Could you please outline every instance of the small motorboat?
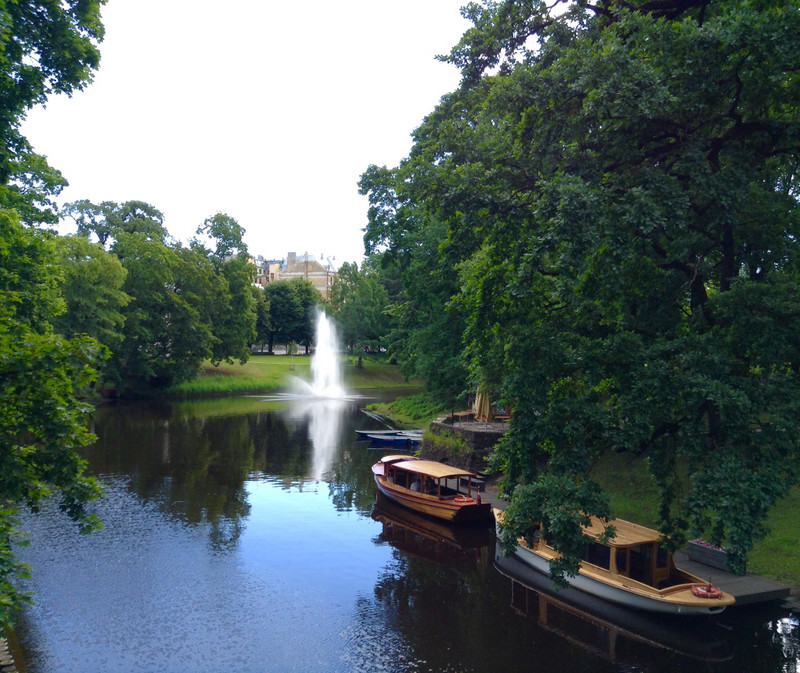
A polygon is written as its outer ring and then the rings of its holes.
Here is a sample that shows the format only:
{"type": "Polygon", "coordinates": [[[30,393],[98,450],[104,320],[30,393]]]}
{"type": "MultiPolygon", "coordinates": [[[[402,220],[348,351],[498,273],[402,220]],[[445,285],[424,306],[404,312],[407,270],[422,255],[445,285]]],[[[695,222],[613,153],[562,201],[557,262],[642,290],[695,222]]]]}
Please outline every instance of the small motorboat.
{"type": "Polygon", "coordinates": [[[417,445],[421,443],[422,439],[422,430],[396,430],[357,430],[360,439],[368,440],[374,443],[392,445],[417,445]]]}

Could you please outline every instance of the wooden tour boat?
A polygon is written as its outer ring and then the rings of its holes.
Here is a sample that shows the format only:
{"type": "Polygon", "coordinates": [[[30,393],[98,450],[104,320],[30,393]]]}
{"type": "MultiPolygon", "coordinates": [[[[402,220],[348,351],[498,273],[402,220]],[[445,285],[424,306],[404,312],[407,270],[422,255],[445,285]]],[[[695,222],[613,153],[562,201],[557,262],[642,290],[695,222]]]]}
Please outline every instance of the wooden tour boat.
{"type": "Polygon", "coordinates": [[[482,502],[479,490],[471,483],[476,474],[465,470],[433,461],[423,460],[406,455],[388,455],[372,466],[375,482],[380,493],[391,500],[416,512],[455,523],[470,522],[490,522],[492,515],[492,508],[488,502],[482,502]]]}
{"type": "MultiPolygon", "coordinates": [[[[682,615],[706,615],[719,613],[735,602],[734,597],[689,572],[677,568],[671,553],[660,544],[660,535],[657,531],[619,519],[610,521],[616,531],[616,536],[603,545],[596,540],[606,528],[602,521],[593,517],[590,526],[584,529],[584,533],[589,539],[577,576],[564,578],[571,586],[615,603],[652,612],[682,615]]],[[[558,552],[546,543],[544,532],[536,529],[532,537],[532,545],[522,538],[518,539],[514,554],[522,562],[545,574],[549,574],[549,561],[560,556],[558,552]]],[[[499,534],[502,525],[503,511],[494,509],[499,534]]]]}

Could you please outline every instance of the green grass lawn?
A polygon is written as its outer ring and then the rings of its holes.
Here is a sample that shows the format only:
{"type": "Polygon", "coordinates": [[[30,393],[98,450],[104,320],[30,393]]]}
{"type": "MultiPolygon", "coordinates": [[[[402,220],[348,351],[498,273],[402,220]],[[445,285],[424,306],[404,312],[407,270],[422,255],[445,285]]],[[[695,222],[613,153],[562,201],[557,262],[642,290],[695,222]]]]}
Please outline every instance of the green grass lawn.
{"type": "MultiPolygon", "coordinates": [[[[170,396],[205,396],[244,393],[274,392],[288,388],[292,376],[310,381],[312,377],[310,369],[311,357],[303,355],[254,355],[244,365],[223,363],[216,367],[208,363],[203,366],[200,376],[194,380],[171,387],[165,393],[170,396]]],[[[420,381],[406,381],[398,366],[388,364],[385,360],[363,357],[363,368],[356,367],[356,357],[343,357],[342,362],[342,372],[345,385],[353,389],[378,388],[419,387],[420,381]]]]}
{"type": "MultiPolygon", "coordinates": [[[[800,488],[795,487],[787,497],[776,503],[769,515],[767,525],[770,531],[767,537],[758,543],[748,557],[748,572],[771,578],[795,586],[800,586],[800,488]]],[[[647,472],[646,459],[634,457],[627,454],[610,454],[602,458],[592,469],[592,477],[609,493],[615,516],[654,528],[658,510],[658,496],[656,488],[647,472]]]]}

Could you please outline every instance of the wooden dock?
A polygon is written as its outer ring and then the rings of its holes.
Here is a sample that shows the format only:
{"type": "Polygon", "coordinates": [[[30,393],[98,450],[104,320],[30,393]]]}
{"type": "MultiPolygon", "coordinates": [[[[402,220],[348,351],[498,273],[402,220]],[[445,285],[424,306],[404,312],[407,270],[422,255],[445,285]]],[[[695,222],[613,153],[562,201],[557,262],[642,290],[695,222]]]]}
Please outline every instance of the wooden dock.
{"type": "Polygon", "coordinates": [[[674,555],[677,566],[704,579],[710,578],[714,585],[735,596],[737,605],[743,605],[787,599],[791,593],[790,587],[773,580],[750,574],[739,576],[730,573],[689,559],[685,552],[678,552],[674,555]]]}

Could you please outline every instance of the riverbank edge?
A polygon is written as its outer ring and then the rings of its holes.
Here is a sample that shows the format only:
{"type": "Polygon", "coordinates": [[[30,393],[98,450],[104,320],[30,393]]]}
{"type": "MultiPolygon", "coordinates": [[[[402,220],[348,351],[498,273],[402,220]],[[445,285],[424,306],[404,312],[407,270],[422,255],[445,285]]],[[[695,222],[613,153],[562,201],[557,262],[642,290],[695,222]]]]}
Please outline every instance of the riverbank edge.
{"type": "Polygon", "coordinates": [[[19,673],[14,655],[11,650],[11,647],[8,640],[4,635],[0,635],[0,673],[19,673]]]}

